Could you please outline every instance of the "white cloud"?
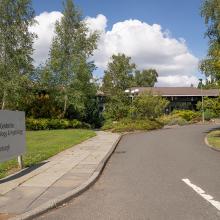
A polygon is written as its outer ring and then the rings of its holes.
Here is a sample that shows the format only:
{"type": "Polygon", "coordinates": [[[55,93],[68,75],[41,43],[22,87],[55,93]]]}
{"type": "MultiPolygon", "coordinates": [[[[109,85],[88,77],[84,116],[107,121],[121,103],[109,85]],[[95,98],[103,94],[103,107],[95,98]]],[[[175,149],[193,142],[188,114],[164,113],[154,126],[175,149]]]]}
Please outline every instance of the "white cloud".
{"type": "Polygon", "coordinates": [[[198,78],[196,76],[180,75],[170,75],[166,76],[160,76],[158,77],[158,81],[157,86],[179,86],[181,87],[193,85],[193,86],[197,86],[198,84],[198,78]]]}
{"type": "Polygon", "coordinates": [[[107,28],[107,19],[104,15],[100,14],[98,15],[94,18],[90,17],[86,17],[85,20],[85,21],[92,32],[93,31],[100,31],[98,32],[104,33],[106,28],[107,28]]]}
{"type": "Polygon", "coordinates": [[[132,59],[140,69],[151,68],[155,68],[158,72],[160,77],[158,79],[158,86],[164,85],[165,86],[189,86],[191,83],[196,85],[197,81],[195,74],[197,72],[198,60],[189,50],[187,47],[184,39],[176,39],[171,37],[169,31],[163,31],[160,25],[156,24],[151,25],[137,20],[128,20],[121,22],[119,22],[113,25],[112,29],[101,35],[98,50],[95,52],[94,59],[97,66],[105,69],[108,62],[112,54],[123,53],[132,57],[132,59]]]}
{"type": "MultiPolygon", "coordinates": [[[[112,54],[123,53],[132,57],[133,62],[135,62],[139,69],[154,68],[159,72],[158,86],[189,86],[191,83],[196,85],[197,81],[195,74],[197,71],[198,59],[191,53],[187,47],[184,39],[177,39],[173,38],[168,30],[162,30],[161,26],[157,24],[150,25],[138,20],[128,20],[114,24],[111,30],[107,30],[107,18],[103,15],[99,14],[95,18],[87,17],[85,19],[91,31],[97,30],[101,33],[101,37],[98,43],[98,48],[95,52],[93,57],[97,66],[100,68],[105,69],[109,61],[112,54]]],[[[54,34],[54,25],[56,20],[61,18],[62,14],[59,12],[53,12],[49,13],[45,12],[36,17],[40,25],[33,27],[39,37],[35,44],[36,51],[34,55],[37,65],[47,58],[52,38],[54,34]]]]}
{"type": "Polygon", "coordinates": [[[55,25],[56,21],[61,19],[63,13],[54,11],[50,13],[46,12],[41,13],[40,15],[35,17],[37,24],[36,24],[30,28],[30,31],[35,33],[38,35],[38,39],[35,40],[34,45],[34,49],[35,49],[34,53],[34,57],[35,65],[38,65],[45,62],[48,56],[49,50],[54,34],[55,25]]]}

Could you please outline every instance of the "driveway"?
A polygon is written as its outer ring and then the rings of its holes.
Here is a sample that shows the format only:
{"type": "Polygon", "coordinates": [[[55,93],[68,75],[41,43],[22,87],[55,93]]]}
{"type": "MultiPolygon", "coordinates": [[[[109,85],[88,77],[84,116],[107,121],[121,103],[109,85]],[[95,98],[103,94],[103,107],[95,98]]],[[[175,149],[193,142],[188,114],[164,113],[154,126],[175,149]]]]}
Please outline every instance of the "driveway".
{"type": "Polygon", "coordinates": [[[102,220],[137,220],[209,220],[220,219],[220,153],[208,148],[204,143],[204,138],[207,132],[214,127],[206,125],[194,125],[171,129],[165,129],[144,133],[138,133],[125,136],[121,141],[108,163],[100,179],[86,192],[71,201],[63,207],[57,209],[43,215],[38,219],[53,219],[102,220]]]}

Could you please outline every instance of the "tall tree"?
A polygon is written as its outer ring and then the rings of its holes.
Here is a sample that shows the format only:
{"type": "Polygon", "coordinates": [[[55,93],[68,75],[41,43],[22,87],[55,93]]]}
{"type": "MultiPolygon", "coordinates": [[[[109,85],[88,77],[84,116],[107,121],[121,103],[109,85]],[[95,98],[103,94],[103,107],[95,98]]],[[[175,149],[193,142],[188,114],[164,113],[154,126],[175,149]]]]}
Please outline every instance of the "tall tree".
{"type": "Polygon", "coordinates": [[[16,108],[19,100],[22,88],[25,86],[25,83],[28,78],[28,74],[33,70],[32,59],[33,47],[32,47],[35,36],[34,34],[29,32],[28,28],[34,23],[34,11],[31,6],[31,0],[0,0],[0,85],[1,89],[0,93],[1,101],[1,109],[10,108],[16,108]]]}
{"type": "Polygon", "coordinates": [[[204,17],[207,28],[206,36],[209,38],[209,48],[207,56],[204,60],[201,61],[200,69],[204,72],[207,77],[210,77],[212,82],[215,81],[220,87],[220,1],[218,0],[204,0],[202,5],[201,12],[202,17],[204,17]]]}
{"type": "Polygon", "coordinates": [[[133,85],[133,81],[134,79],[133,75],[135,70],[135,64],[131,62],[131,58],[126,56],[123,54],[119,54],[117,55],[113,55],[112,58],[111,62],[108,63],[108,67],[104,75],[102,89],[104,93],[105,93],[107,97],[106,99],[107,103],[105,106],[104,118],[108,119],[119,120],[119,119],[127,116],[129,112],[129,106],[130,104],[129,99],[126,95],[124,91],[133,85]]]}
{"type": "Polygon", "coordinates": [[[115,95],[119,93],[124,93],[125,90],[132,86],[134,77],[133,76],[135,68],[136,67],[134,63],[131,63],[131,57],[128,57],[123,54],[119,54],[117,55],[113,55],[112,57],[112,61],[108,63],[108,65],[107,69],[104,73],[103,83],[102,90],[108,95],[115,95]]]}
{"type": "Polygon", "coordinates": [[[219,0],[203,0],[203,3],[201,9],[201,14],[203,18],[204,16],[205,22],[205,23],[207,26],[207,30],[206,34],[212,41],[216,41],[220,42],[220,4],[219,0]]]}
{"type": "Polygon", "coordinates": [[[53,81],[55,86],[59,87],[61,97],[60,98],[63,109],[62,117],[64,117],[69,106],[72,106],[80,111],[83,111],[85,107],[85,102],[87,99],[89,94],[94,94],[95,89],[91,82],[92,78],[92,72],[94,69],[93,63],[87,61],[97,47],[98,33],[96,32],[91,33],[88,28],[86,24],[82,21],[81,16],[79,12],[75,6],[72,0],[66,0],[64,7],[63,16],[61,21],[57,22],[55,26],[55,36],[53,40],[50,52],[49,65],[51,69],[51,73],[53,81]]]}
{"type": "Polygon", "coordinates": [[[216,42],[218,41],[210,43],[210,44],[207,56],[201,63],[200,66],[201,71],[205,73],[206,76],[210,78],[210,82],[215,85],[216,83],[220,85],[220,43],[216,42]]]}
{"type": "Polygon", "coordinates": [[[140,70],[135,71],[135,86],[146,87],[154,87],[154,86],[157,81],[158,74],[156,70],[152,69],[147,69],[149,70],[138,71],[140,70]]]}

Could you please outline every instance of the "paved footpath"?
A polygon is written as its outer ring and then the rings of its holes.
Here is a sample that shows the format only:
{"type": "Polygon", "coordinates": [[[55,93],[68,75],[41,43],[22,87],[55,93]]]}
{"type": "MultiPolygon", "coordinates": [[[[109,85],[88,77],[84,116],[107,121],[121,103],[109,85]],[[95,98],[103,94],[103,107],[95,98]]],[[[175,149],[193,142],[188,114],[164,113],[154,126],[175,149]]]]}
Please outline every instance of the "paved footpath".
{"type": "Polygon", "coordinates": [[[50,201],[51,206],[57,201],[53,200],[57,198],[61,199],[71,193],[74,194],[74,189],[76,190],[81,187],[81,189],[86,186],[88,182],[97,170],[100,165],[112,149],[120,137],[120,135],[107,132],[103,132],[99,131],[96,136],[86,141],[60,153],[46,161],[40,166],[34,170],[24,175],[22,173],[0,180],[0,219],[7,219],[32,210],[36,210],[36,208],[42,207],[50,201]]]}

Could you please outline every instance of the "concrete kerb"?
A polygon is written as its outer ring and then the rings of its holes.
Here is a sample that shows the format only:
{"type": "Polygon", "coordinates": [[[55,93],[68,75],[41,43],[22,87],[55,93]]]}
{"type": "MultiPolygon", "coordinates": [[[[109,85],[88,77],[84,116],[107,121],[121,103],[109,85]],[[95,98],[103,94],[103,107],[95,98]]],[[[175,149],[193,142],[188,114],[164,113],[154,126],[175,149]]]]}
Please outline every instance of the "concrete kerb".
{"type": "Polygon", "coordinates": [[[220,149],[218,149],[210,144],[208,141],[208,137],[207,139],[208,135],[206,135],[205,139],[204,137],[204,141],[206,145],[206,146],[213,150],[220,152],[220,149]]]}
{"type": "Polygon", "coordinates": [[[110,150],[107,154],[102,160],[92,175],[87,181],[83,183],[78,187],[68,192],[63,195],[59,196],[54,199],[49,201],[34,209],[20,215],[10,218],[10,220],[28,220],[41,215],[48,211],[61,205],[78,196],[84,192],[89,188],[97,181],[105,167],[105,166],[117,147],[117,146],[122,138],[122,137],[127,134],[121,134],[119,137],[112,146],[110,150]]]}

